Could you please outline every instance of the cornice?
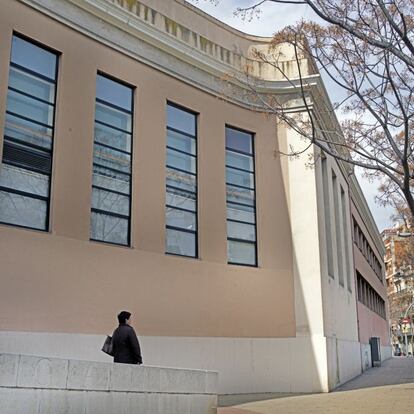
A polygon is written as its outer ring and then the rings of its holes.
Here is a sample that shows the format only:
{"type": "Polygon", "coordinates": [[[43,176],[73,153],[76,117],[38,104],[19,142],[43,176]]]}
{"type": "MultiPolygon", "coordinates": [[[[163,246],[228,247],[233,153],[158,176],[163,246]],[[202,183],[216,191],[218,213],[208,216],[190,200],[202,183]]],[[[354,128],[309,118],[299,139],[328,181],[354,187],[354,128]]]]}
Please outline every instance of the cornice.
{"type": "MultiPolygon", "coordinates": [[[[183,41],[143,19],[137,17],[127,10],[118,6],[111,0],[17,0],[88,36],[147,65],[207,92],[247,108],[260,110],[253,100],[249,101],[248,86],[242,81],[243,67],[251,62],[253,66],[260,64],[234,52],[228,62],[211,55],[196,47],[183,41]],[[228,83],[232,86],[234,93],[228,95],[224,92],[228,83]],[[239,76],[231,76],[237,72],[239,76]]],[[[289,94],[295,91],[295,87],[289,82],[282,80],[261,80],[258,89],[258,93],[269,94],[289,94]]],[[[316,84],[319,75],[308,76],[308,82],[310,86],[316,84]]],[[[299,80],[292,83],[299,86],[299,80]]],[[[201,47],[199,38],[196,43],[201,47]]]]}

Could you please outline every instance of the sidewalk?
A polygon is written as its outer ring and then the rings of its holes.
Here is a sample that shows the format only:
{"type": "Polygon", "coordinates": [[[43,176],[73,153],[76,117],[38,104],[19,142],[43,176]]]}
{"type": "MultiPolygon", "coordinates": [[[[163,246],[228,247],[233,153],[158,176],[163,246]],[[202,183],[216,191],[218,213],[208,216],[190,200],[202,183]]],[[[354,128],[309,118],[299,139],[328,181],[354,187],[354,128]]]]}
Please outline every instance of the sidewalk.
{"type": "Polygon", "coordinates": [[[218,409],[218,414],[352,414],[359,413],[364,414],[386,414],[395,413],[402,414],[414,412],[414,358],[394,358],[384,362],[382,367],[370,369],[360,376],[344,385],[332,393],[295,396],[284,397],[270,400],[253,402],[232,407],[218,409]]]}

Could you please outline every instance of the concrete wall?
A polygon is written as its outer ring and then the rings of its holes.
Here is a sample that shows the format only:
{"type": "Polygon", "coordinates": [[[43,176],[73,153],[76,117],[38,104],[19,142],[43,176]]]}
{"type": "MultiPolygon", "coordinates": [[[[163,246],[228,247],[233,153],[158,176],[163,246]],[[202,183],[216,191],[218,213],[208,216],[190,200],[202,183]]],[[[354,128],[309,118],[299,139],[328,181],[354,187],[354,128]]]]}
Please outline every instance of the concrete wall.
{"type": "Polygon", "coordinates": [[[321,236],[319,240],[321,263],[321,272],[324,312],[324,334],[333,341],[340,340],[358,342],[355,281],[354,277],[352,251],[352,235],[350,226],[349,186],[343,171],[335,160],[326,154],[327,188],[324,189],[322,174],[322,162],[318,150],[315,156],[317,160],[315,167],[316,184],[318,195],[318,223],[321,236]],[[333,274],[328,276],[328,265],[327,257],[329,250],[327,244],[327,238],[325,224],[326,214],[330,214],[330,227],[332,244],[331,248],[333,259],[333,274]],[[344,190],[346,202],[345,218],[342,211],[340,187],[344,190]],[[326,211],[324,207],[324,190],[329,198],[330,212],[326,211]],[[339,207],[335,210],[335,191],[339,207]],[[333,179],[335,175],[337,186],[333,188],[333,179]],[[344,277],[341,283],[339,275],[341,270],[344,277]],[[344,228],[344,219],[347,224],[347,232],[344,228]],[[342,244],[338,247],[338,237],[342,244]],[[339,227],[335,224],[339,221],[339,227]]]}
{"type": "Polygon", "coordinates": [[[328,386],[330,391],[361,373],[361,359],[357,328],[356,297],[354,286],[354,280],[352,254],[352,242],[350,228],[349,186],[343,171],[335,160],[327,154],[324,161],[326,170],[326,181],[324,186],[322,174],[322,161],[319,150],[316,150],[314,171],[318,204],[317,214],[319,234],[319,252],[321,264],[321,270],[320,274],[323,310],[323,326],[327,344],[328,386]],[[333,270],[330,275],[328,271],[328,254],[332,255],[333,270]],[[345,211],[341,202],[341,187],[344,192],[345,202],[345,211]],[[330,215],[330,224],[329,228],[325,225],[326,215],[330,215]],[[327,232],[331,231],[331,245],[329,250],[327,232]],[[324,196],[329,200],[329,212],[326,208],[324,196]],[[333,186],[333,176],[336,176],[336,187],[333,186]],[[335,209],[335,197],[337,197],[338,205],[335,209]],[[340,247],[337,243],[340,238],[340,247]],[[343,276],[338,276],[341,271],[343,276]]]}
{"type": "Polygon", "coordinates": [[[138,412],[160,414],[212,414],[216,412],[217,402],[217,373],[212,372],[183,370],[155,367],[104,363],[39,357],[10,354],[0,354],[0,397],[2,414],[28,414],[49,412],[67,414],[94,414],[103,413],[112,414],[119,413],[130,414],[138,412]]]}
{"type": "Polygon", "coordinates": [[[332,338],[327,338],[327,345],[328,365],[329,389],[332,390],[362,373],[361,364],[360,343],[356,341],[348,341],[330,337],[332,338]]]}
{"type": "Polygon", "coordinates": [[[371,350],[370,344],[364,343],[360,343],[361,349],[361,357],[362,371],[364,371],[372,367],[372,363],[371,350]]]}
{"type": "MultiPolygon", "coordinates": [[[[157,337],[139,336],[144,363],[153,366],[171,366],[189,369],[201,369],[219,372],[218,389],[219,394],[231,394],[273,392],[317,392],[326,391],[323,372],[317,367],[326,367],[326,354],[318,351],[326,349],[325,338],[321,337],[275,338],[217,338],[187,337],[157,337]]],[[[106,362],[111,361],[110,357],[100,351],[105,337],[101,335],[88,335],[24,332],[4,332],[0,333],[0,353],[17,353],[59,358],[106,362]]]]}

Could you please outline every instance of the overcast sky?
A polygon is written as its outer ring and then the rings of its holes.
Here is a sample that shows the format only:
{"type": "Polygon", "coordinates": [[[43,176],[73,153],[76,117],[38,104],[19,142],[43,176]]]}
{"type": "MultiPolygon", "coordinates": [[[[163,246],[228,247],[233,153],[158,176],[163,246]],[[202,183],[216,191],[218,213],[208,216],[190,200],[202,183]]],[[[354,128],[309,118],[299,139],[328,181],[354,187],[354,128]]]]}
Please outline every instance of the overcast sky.
{"type": "MultiPolygon", "coordinates": [[[[314,13],[308,6],[300,5],[285,5],[267,2],[262,8],[262,12],[258,18],[256,17],[250,20],[244,20],[239,16],[233,15],[237,7],[245,7],[255,3],[253,0],[220,0],[216,6],[211,0],[187,0],[211,15],[233,27],[250,34],[262,36],[272,36],[273,33],[287,25],[292,24],[303,18],[308,19],[315,19],[314,13]]],[[[362,171],[355,171],[378,227],[379,231],[392,226],[392,222],[390,218],[392,214],[392,209],[382,207],[375,202],[375,196],[377,193],[378,183],[371,183],[362,177],[362,171]]],[[[327,89],[333,101],[337,95],[339,91],[331,85],[327,83],[327,89]]],[[[337,117],[342,117],[339,113],[337,117]]]]}

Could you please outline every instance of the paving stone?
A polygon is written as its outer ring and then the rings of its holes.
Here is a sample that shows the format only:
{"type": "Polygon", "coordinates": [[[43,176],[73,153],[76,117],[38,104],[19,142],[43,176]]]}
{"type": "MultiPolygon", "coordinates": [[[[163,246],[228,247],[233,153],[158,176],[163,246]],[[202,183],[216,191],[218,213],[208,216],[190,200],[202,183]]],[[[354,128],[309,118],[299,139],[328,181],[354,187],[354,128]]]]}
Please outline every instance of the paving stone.
{"type": "Polygon", "coordinates": [[[231,407],[218,409],[218,414],[295,414],[299,413],[314,414],[388,414],[393,413],[404,414],[413,413],[414,408],[414,358],[394,358],[384,362],[382,367],[370,369],[360,376],[331,393],[290,396],[270,400],[253,402],[231,407]]]}

